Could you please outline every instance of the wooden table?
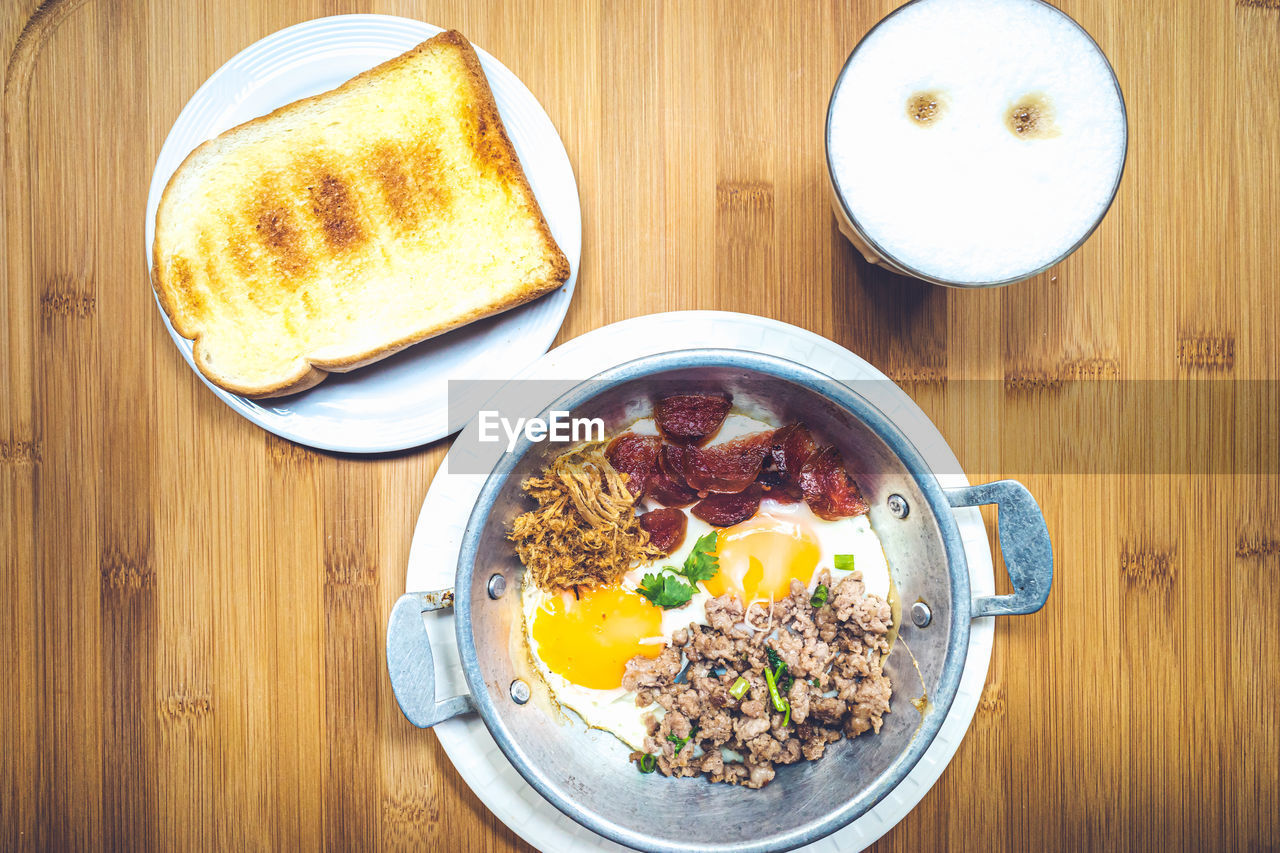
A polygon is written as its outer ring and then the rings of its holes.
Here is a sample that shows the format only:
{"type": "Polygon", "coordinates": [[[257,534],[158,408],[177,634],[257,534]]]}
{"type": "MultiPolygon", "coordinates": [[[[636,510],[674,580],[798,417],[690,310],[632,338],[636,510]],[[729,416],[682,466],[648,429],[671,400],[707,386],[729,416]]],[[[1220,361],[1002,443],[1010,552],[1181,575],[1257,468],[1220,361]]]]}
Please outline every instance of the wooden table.
{"type": "Polygon", "coordinates": [[[4,285],[0,292],[0,626],[5,699],[0,704],[0,847],[7,849],[515,849],[525,846],[460,782],[434,737],[403,720],[384,675],[383,625],[402,586],[413,520],[448,442],[371,460],[315,452],[274,437],[238,417],[200,384],[167,337],[147,284],[142,242],[145,197],[156,153],[181,107],[209,73],[250,42],[305,18],[350,11],[385,11],[458,28],[507,64],[542,101],[564,138],[580,184],[585,233],[581,277],[560,341],[625,317],[678,308],[716,308],[765,314],[824,334],[901,380],[937,423],[974,479],[1020,477],[1044,506],[1058,555],[1054,592],[1042,614],[1000,621],[983,703],[953,763],[918,808],[878,845],[878,849],[1275,848],[1280,844],[1280,497],[1271,383],[1280,378],[1280,98],[1280,8],[1275,0],[1063,1],[1110,55],[1126,95],[1131,125],[1128,172],[1107,221],[1078,254],[1033,282],[989,292],[950,292],[868,268],[838,235],[823,190],[822,126],[829,90],[849,49],[896,2],[421,2],[10,0],[0,13],[4,65],[4,285]],[[1083,381],[1218,380],[1253,389],[1208,434],[1170,410],[1143,417],[1154,443],[1171,434],[1227,448],[1228,463],[1126,473],[1067,459],[1062,468],[1022,463],[1055,434],[1089,443],[1106,424],[1058,416],[1059,397],[1083,381]],[[954,393],[964,379],[990,380],[991,394],[954,393]]]}

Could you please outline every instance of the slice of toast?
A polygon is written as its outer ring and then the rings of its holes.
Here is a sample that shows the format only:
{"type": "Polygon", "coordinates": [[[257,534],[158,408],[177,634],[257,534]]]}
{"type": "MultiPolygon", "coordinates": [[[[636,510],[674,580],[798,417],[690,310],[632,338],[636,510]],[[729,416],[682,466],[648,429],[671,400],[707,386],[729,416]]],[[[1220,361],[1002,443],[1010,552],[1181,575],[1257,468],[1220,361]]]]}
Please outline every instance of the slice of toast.
{"type": "Polygon", "coordinates": [[[159,202],[153,250],[152,283],[176,331],[194,341],[195,362],[203,374],[226,390],[254,397],[280,396],[311,388],[330,373],[362,367],[418,342],[526,302],[557,288],[568,279],[569,265],[550,232],[506,132],[476,54],[462,34],[448,30],[331,91],[290,104],[226,132],[193,150],[173,176],[159,202]]]}

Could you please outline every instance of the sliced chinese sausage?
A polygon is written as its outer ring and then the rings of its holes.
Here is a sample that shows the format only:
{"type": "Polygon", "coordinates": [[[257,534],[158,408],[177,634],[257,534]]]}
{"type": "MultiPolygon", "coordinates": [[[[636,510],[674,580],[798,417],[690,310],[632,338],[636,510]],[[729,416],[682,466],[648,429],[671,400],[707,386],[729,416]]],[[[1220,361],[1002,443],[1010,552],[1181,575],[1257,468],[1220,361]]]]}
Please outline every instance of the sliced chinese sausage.
{"type": "Polygon", "coordinates": [[[639,499],[646,491],[655,469],[658,454],[662,445],[661,441],[657,436],[639,435],[627,432],[618,436],[611,441],[606,450],[606,456],[610,463],[617,471],[628,475],[627,486],[635,498],[639,499]]]}
{"type": "Polygon", "coordinates": [[[648,484],[648,493],[651,498],[667,507],[687,507],[698,499],[697,492],[689,487],[685,481],[684,472],[684,447],[663,444],[658,455],[658,460],[648,484]]]}
{"type": "Polygon", "coordinates": [[[863,499],[855,482],[849,477],[839,452],[833,447],[826,447],[810,457],[800,472],[800,484],[805,500],[815,515],[826,520],[833,520],[862,514],[868,512],[868,506],[863,499]]]}
{"type": "Polygon", "coordinates": [[[803,496],[798,485],[790,483],[781,483],[773,481],[762,473],[757,482],[761,484],[765,492],[765,496],[781,504],[794,504],[803,500],[803,496]]]}
{"type": "Polygon", "coordinates": [[[782,502],[795,502],[804,498],[799,483],[799,475],[804,465],[816,450],[817,446],[808,430],[802,424],[792,423],[774,432],[769,453],[765,460],[759,479],[769,490],[769,497],[782,502]]]}
{"type": "Polygon", "coordinates": [[[680,547],[685,538],[687,526],[687,516],[678,509],[664,508],[647,512],[639,516],[639,525],[649,534],[650,542],[668,555],[680,547]]]}
{"type": "Polygon", "coordinates": [[[759,485],[751,484],[746,490],[735,494],[717,494],[707,497],[693,506],[691,513],[711,525],[718,527],[728,527],[750,519],[759,510],[762,493],[759,485]]]}
{"type": "Polygon", "coordinates": [[[658,456],[657,465],[665,473],[668,478],[677,482],[687,484],[686,473],[686,467],[687,449],[683,446],[663,443],[658,456]]]}
{"type": "Polygon", "coordinates": [[[771,450],[771,456],[784,480],[798,482],[800,472],[805,464],[818,448],[809,431],[801,423],[793,423],[774,432],[771,450]]]}
{"type": "Polygon", "coordinates": [[[688,485],[700,493],[736,494],[744,490],[755,481],[760,472],[763,460],[770,450],[772,435],[770,431],[749,435],[720,444],[702,448],[691,446],[685,449],[685,474],[688,485]]]}
{"type": "Polygon", "coordinates": [[[775,464],[770,454],[764,457],[759,474],[757,476],[757,482],[767,489],[770,489],[781,485],[783,481],[782,476],[775,464]]]}
{"type": "Polygon", "coordinates": [[[672,395],[660,399],[654,407],[654,419],[663,436],[670,442],[683,445],[700,444],[717,431],[725,419],[731,404],[728,398],[718,395],[672,395]]]}

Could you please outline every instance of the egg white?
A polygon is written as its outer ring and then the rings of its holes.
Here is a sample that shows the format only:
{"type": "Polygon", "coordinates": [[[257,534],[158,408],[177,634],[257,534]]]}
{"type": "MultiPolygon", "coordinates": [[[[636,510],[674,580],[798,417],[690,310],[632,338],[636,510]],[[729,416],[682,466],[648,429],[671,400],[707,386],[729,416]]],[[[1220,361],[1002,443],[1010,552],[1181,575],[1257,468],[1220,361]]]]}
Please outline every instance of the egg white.
{"type": "MultiPolygon", "coordinates": [[[[813,535],[819,547],[820,554],[816,570],[829,569],[833,587],[854,571],[860,571],[867,592],[888,599],[891,579],[887,558],[867,514],[830,521],[822,519],[815,515],[806,503],[781,504],[765,499],[756,517],[769,516],[782,520],[792,521],[813,535]],[[835,555],[852,555],[854,559],[854,570],[839,570],[835,568],[835,555]]],[[[815,577],[809,584],[811,591],[816,588],[816,571],[815,577]]]]}
{"type": "MultiPolygon", "coordinates": [[[[531,630],[539,609],[553,594],[537,588],[527,577],[521,592],[525,637],[535,666],[558,704],[576,713],[588,726],[609,731],[632,748],[641,750],[646,732],[643,717],[650,713],[662,716],[661,706],[636,707],[636,692],[617,688],[604,690],[583,687],[550,670],[538,653],[538,645],[531,630]]],[[[867,515],[829,521],[817,517],[803,501],[786,505],[766,498],[755,518],[770,517],[796,524],[811,535],[821,551],[810,589],[816,588],[817,573],[824,568],[831,572],[832,587],[851,572],[834,568],[835,555],[854,555],[854,570],[861,572],[867,592],[888,599],[891,583],[889,563],[867,515]]],[[[681,510],[687,518],[686,536],[673,553],[635,568],[622,578],[621,587],[635,590],[646,574],[659,572],[665,566],[681,567],[700,537],[716,529],[691,514],[688,508],[681,510]]],[[[706,606],[711,596],[701,584],[688,605],[663,611],[659,634],[640,640],[661,646],[670,642],[675,631],[694,624],[707,625],[706,606]]],[[[738,413],[730,414],[709,445],[719,444],[746,435],[775,428],[768,424],[738,413]]],[[[643,418],[628,428],[636,434],[658,434],[652,418],[643,418]]],[[[646,500],[637,512],[659,508],[659,504],[646,500]]]]}

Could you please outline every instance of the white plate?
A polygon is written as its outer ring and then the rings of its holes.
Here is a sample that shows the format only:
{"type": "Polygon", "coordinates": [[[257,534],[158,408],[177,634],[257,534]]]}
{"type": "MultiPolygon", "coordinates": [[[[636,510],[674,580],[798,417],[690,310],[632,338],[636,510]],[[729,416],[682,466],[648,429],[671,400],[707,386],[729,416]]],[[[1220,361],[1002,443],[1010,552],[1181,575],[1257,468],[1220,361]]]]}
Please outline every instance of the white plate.
{"type": "MultiPolygon", "coordinates": [[[[680,348],[676,342],[695,341],[699,347],[734,348],[765,353],[799,362],[842,381],[859,381],[857,391],[879,407],[907,436],[936,472],[959,472],[961,466],[934,425],[906,394],[866,361],[824,338],[799,328],[757,316],[722,312],[686,311],[640,317],[597,329],[548,352],[521,376],[526,379],[582,379],[635,358],[680,348]]],[[[495,815],[530,844],[544,851],[627,851],[570,820],[537,793],[509,763],[478,716],[473,714],[447,721],[434,729],[449,758],[474,792],[495,815]]],[[[874,842],[903,818],[935,783],[959,746],[979,703],[990,660],[994,630],[991,618],[973,621],[969,648],[958,692],[940,731],[916,767],[883,801],[845,828],[802,849],[814,853],[860,850],[874,842]]],[[[447,455],[427,494],[416,525],[407,571],[406,592],[452,587],[463,531],[486,476],[450,474],[447,455]]],[[[452,611],[424,614],[436,664],[437,694],[441,698],[466,692],[458,656],[452,611]]],[[[973,596],[995,593],[990,543],[978,509],[955,510],[968,562],[973,596]]],[[[963,474],[939,473],[944,489],[969,485],[963,474]]]]}
{"type": "MultiPolygon", "coordinates": [[[[428,443],[455,432],[462,424],[448,422],[447,389],[449,379],[506,379],[546,352],[563,321],[577,278],[581,246],[581,213],[575,180],[565,147],[549,118],[530,91],[503,64],[477,46],[477,52],[506,127],[554,237],[571,264],[570,277],[561,288],[529,304],[425,342],[371,366],[346,374],[334,374],[312,390],[277,400],[253,401],[204,381],[214,393],[244,417],[278,435],[316,448],[361,453],[397,450],[428,443]]],[[[224,131],[298,99],[323,92],[441,32],[441,28],[415,20],[384,15],[345,15],[312,20],[274,33],[238,53],[207,80],[183,109],[160,151],[150,188],[146,218],[147,270],[151,268],[155,216],[161,194],[174,171],[196,146],[224,131]]],[[[161,310],[171,336],[196,375],[191,342],[176,333],[161,310]]]]}

